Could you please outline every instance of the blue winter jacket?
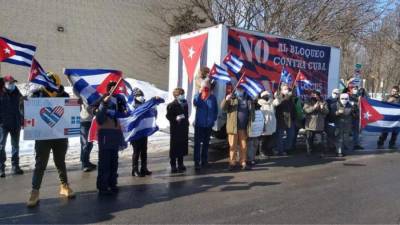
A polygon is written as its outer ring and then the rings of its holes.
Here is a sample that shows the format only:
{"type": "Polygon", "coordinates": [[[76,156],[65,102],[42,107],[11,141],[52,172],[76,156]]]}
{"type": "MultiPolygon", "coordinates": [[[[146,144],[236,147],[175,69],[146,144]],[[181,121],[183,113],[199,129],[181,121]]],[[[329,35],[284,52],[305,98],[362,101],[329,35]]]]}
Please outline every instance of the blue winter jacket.
{"type": "Polygon", "coordinates": [[[214,124],[217,118],[218,112],[218,108],[217,101],[215,96],[211,94],[206,100],[202,100],[201,98],[201,94],[199,93],[195,95],[193,100],[193,104],[196,108],[195,126],[198,127],[209,128],[213,127],[214,124]]]}

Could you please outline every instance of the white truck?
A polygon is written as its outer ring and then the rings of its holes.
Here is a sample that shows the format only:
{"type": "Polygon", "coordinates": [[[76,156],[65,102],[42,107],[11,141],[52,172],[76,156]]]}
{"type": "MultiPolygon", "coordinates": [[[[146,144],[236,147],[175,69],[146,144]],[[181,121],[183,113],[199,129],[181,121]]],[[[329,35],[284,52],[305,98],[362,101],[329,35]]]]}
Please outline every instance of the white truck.
{"type": "MultiPolygon", "coordinates": [[[[271,35],[260,32],[250,31],[222,25],[215,26],[176,36],[170,38],[169,86],[169,97],[172,98],[172,90],[177,87],[185,89],[188,101],[192,103],[193,97],[197,93],[195,80],[199,72],[200,68],[206,66],[210,69],[214,63],[226,68],[223,64],[224,57],[229,53],[238,56],[244,63],[244,69],[246,75],[260,80],[266,88],[274,92],[280,81],[281,71],[285,68],[292,76],[294,80],[296,75],[300,70],[313,83],[313,89],[319,89],[325,97],[334,89],[338,87],[339,82],[340,58],[340,49],[335,47],[299,40],[271,35]]],[[[217,82],[213,92],[219,104],[225,96],[225,84],[217,82]]],[[[224,126],[226,122],[226,116],[220,109],[218,119],[213,128],[218,133],[224,126]]],[[[189,120],[193,123],[195,114],[195,109],[189,103],[189,120]]]]}

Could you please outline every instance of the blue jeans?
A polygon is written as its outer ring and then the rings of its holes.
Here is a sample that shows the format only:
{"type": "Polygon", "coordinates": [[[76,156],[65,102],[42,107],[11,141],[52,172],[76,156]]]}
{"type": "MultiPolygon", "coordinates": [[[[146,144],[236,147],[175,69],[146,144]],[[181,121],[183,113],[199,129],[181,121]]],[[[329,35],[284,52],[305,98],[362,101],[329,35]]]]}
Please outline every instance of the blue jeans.
{"type": "Polygon", "coordinates": [[[10,134],[11,138],[12,154],[11,160],[12,162],[12,166],[15,167],[19,166],[19,145],[20,129],[10,129],[0,126],[0,168],[2,171],[5,167],[6,155],[5,148],[8,134],[10,134]]]}
{"type": "Polygon", "coordinates": [[[212,128],[197,127],[196,125],[195,129],[194,138],[194,162],[198,164],[200,163],[200,158],[202,164],[207,164],[208,162],[208,150],[209,144],[212,128]]]}
{"type": "Polygon", "coordinates": [[[91,125],[91,121],[84,121],[86,122],[81,122],[80,133],[81,152],[80,159],[81,162],[83,167],[85,167],[89,166],[90,160],[90,154],[93,147],[93,143],[89,142],[88,141],[89,130],[91,125]]]}
{"type": "Polygon", "coordinates": [[[277,128],[276,135],[277,133],[277,147],[278,153],[288,152],[288,151],[292,146],[295,131],[295,127],[293,126],[289,128],[277,128]],[[285,144],[283,139],[285,131],[286,131],[286,135],[285,144]]]}

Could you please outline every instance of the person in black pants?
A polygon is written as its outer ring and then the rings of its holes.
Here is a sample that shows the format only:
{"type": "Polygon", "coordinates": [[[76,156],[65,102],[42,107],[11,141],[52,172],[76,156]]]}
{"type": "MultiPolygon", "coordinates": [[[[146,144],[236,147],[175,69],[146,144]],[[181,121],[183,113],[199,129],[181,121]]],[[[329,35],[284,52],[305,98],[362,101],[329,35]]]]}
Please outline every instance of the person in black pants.
{"type": "Polygon", "coordinates": [[[184,95],[184,90],[181,88],[175,88],[173,92],[174,100],[167,107],[167,112],[166,117],[170,123],[170,157],[171,173],[183,172],[187,169],[185,168],[184,163],[183,157],[188,154],[188,134],[189,130],[188,111],[188,105],[184,95]]]}
{"type": "MultiPolygon", "coordinates": [[[[98,170],[97,183],[96,183],[99,195],[110,195],[118,192],[117,182],[118,172],[118,152],[120,147],[124,145],[123,135],[121,129],[120,123],[116,117],[117,112],[122,113],[125,111],[125,107],[124,100],[117,97],[117,95],[109,95],[101,102],[99,107],[96,111],[96,120],[98,124],[98,145],[99,149],[98,158],[98,170]]],[[[116,81],[110,81],[107,86],[107,93],[116,85],[116,81]]]]}
{"type": "MultiPolygon", "coordinates": [[[[397,138],[399,131],[398,129],[394,128],[393,129],[389,129],[384,132],[383,131],[379,137],[377,145],[378,145],[378,149],[382,149],[386,140],[388,136],[389,132],[391,132],[391,138],[389,142],[389,149],[396,150],[397,150],[396,143],[397,138]]],[[[389,103],[400,104],[400,99],[399,90],[400,90],[399,86],[393,86],[391,92],[391,94],[386,101],[387,102],[389,103]]]]}
{"type": "Polygon", "coordinates": [[[93,107],[90,106],[86,103],[81,100],[83,99],[79,99],[79,103],[81,104],[80,119],[80,135],[81,151],[80,158],[82,165],[82,169],[84,172],[88,172],[92,171],[96,169],[96,165],[91,163],[90,160],[90,154],[93,147],[93,143],[88,140],[89,131],[90,129],[93,117],[93,107]]]}
{"type": "MultiPolygon", "coordinates": [[[[148,140],[147,136],[130,142],[133,148],[132,163],[132,176],[137,176],[142,177],[147,176],[152,174],[152,173],[149,169],[148,171],[147,162],[147,144],[148,140]],[[141,161],[141,167],[139,171],[139,168],[139,157],[141,161]]],[[[134,91],[135,95],[135,107],[139,106],[145,102],[144,94],[143,93],[140,89],[136,88],[135,89],[134,91]]]]}

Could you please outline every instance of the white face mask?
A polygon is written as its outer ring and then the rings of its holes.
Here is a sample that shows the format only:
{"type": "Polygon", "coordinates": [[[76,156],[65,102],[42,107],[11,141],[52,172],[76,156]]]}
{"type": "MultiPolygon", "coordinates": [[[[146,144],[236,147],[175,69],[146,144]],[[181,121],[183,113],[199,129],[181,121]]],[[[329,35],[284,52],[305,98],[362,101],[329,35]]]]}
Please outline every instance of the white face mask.
{"type": "Polygon", "coordinates": [[[357,89],[353,89],[352,92],[353,95],[357,95],[358,94],[358,90],[357,89]]]}
{"type": "Polygon", "coordinates": [[[145,101],[144,96],[139,96],[135,98],[136,100],[142,103],[145,101]]]}
{"type": "Polygon", "coordinates": [[[349,101],[348,98],[344,99],[346,98],[341,98],[340,100],[341,104],[345,106],[345,104],[346,106],[349,101]]]}
{"type": "Polygon", "coordinates": [[[283,89],[282,91],[281,89],[281,94],[286,95],[290,92],[289,91],[288,89],[283,89]]]}
{"type": "Polygon", "coordinates": [[[9,82],[5,83],[5,88],[8,90],[13,91],[15,88],[15,84],[13,83],[7,83],[9,82]]]}

